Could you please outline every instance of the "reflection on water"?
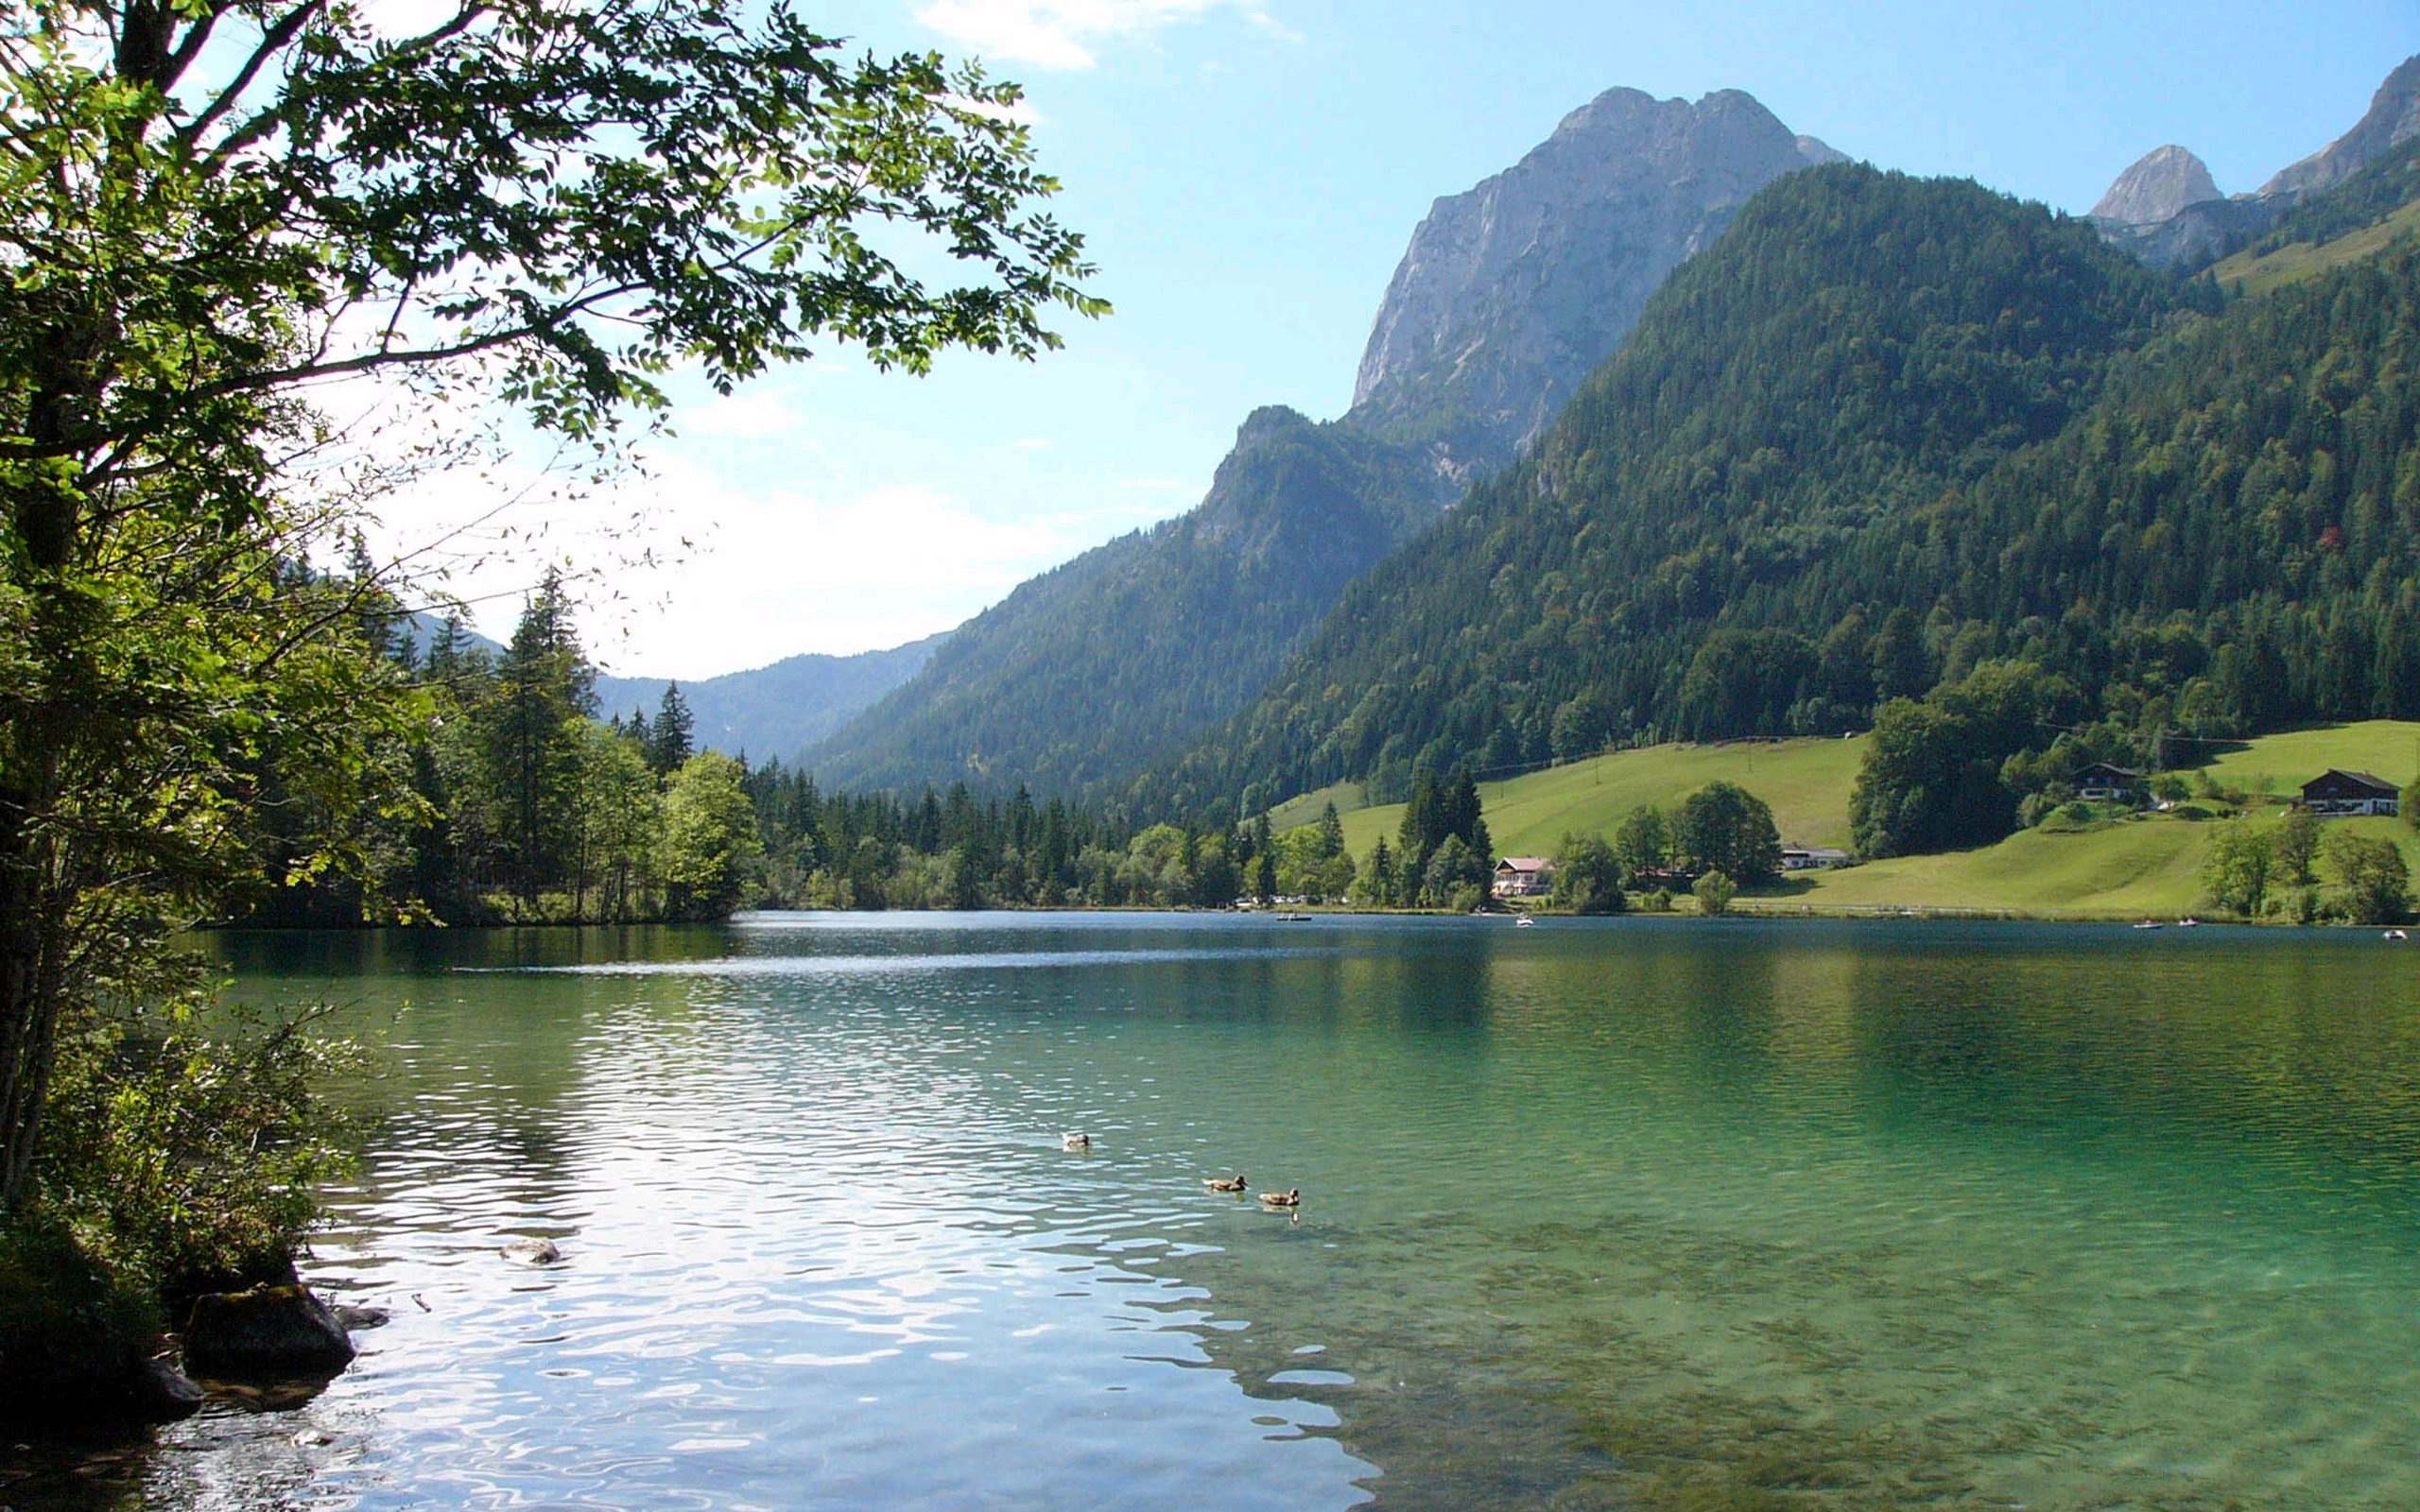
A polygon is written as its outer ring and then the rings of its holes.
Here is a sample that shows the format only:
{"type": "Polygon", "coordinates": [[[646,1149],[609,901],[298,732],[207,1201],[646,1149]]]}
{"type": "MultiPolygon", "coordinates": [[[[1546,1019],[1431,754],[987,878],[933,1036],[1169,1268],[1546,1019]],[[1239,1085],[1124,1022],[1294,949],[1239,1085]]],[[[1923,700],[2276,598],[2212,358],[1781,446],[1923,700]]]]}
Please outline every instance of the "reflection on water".
{"type": "Polygon", "coordinates": [[[211,1412],[141,1455],[0,1492],[25,1512],[125,1499],[176,1506],[1354,1506],[2401,1508],[2420,1503],[2420,1435],[2404,1405],[2420,1386],[2420,958],[2351,936],[1641,920],[1512,931],[1493,922],[1053,916],[774,917],[722,929],[240,937],[226,948],[248,991],[357,1001],[386,1071],[351,1093],[377,1122],[372,1157],[310,1268],[326,1290],[394,1310],[352,1372],[297,1413],[211,1412]],[[1201,1186],[1224,1171],[1305,1193],[1297,1219],[1201,1186]],[[517,1235],[554,1239],[565,1263],[530,1271],[497,1255],[517,1235]]]}

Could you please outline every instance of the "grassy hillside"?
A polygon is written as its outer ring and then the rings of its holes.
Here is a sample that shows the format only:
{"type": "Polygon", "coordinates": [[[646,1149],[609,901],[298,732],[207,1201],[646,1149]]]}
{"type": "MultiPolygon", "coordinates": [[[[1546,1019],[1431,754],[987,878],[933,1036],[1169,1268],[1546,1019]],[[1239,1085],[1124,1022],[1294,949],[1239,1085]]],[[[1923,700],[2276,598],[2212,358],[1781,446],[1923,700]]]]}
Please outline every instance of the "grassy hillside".
{"type": "MultiPolygon", "coordinates": [[[[1880,861],[1837,872],[1792,877],[1777,896],[1751,901],[1757,906],[1973,909],[2087,918],[2173,917],[2204,908],[2199,872],[2211,837],[2224,821],[2147,815],[2070,833],[2030,831],[1979,850],[1880,861]]],[[[1605,833],[1634,806],[1650,802],[1670,809],[1694,789],[1719,778],[1736,782],[1770,802],[1786,839],[1804,844],[1847,846],[1847,802],[1867,742],[1855,740],[1797,740],[1774,744],[1678,745],[1621,752],[1479,786],[1485,813],[1499,853],[1551,853],[1565,833],[1605,833]]],[[[2222,789],[2285,796],[2328,766],[2369,770],[2397,782],[2409,781],[2420,746],[2420,722],[2375,720],[2266,735],[2226,751],[2204,769],[2222,789]]],[[[1398,804],[1345,812],[1347,846],[1361,858],[1381,833],[1392,839],[1403,814],[1398,804]]],[[[2420,878],[2420,838],[2397,820],[2331,821],[2331,826],[2396,839],[2420,878]]],[[[1347,785],[1306,796],[1276,811],[1288,823],[1312,823],[1325,800],[1343,808],[1358,795],[1347,785]]],[[[2256,802],[2250,823],[2273,824],[2282,808],[2256,802]]]]}
{"type": "Polygon", "coordinates": [[[2373,720],[2298,730],[2262,737],[2221,755],[2206,768],[2221,786],[2248,791],[2291,794],[2305,782],[2329,767],[2367,771],[2397,783],[2410,782],[2420,756],[2420,724],[2391,720],[2373,720]]]}
{"type": "MultiPolygon", "coordinates": [[[[1770,803],[1785,838],[1790,842],[1845,847],[1848,843],[1847,801],[1866,742],[1861,738],[1711,745],[1671,745],[1624,751],[1479,786],[1484,813],[1499,854],[1551,854],[1566,833],[1606,833],[1635,806],[1651,803],[1671,808],[1690,792],[1715,780],[1730,780],[1770,803]]],[[[1392,839],[1402,820],[1402,805],[1389,805],[1344,814],[1347,846],[1357,857],[1365,855],[1380,833],[1392,839]]],[[[1322,798],[1316,797],[1297,822],[1316,820],[1322,798]]]]}
{"type": "MultiPolygon", "coordinates": [[[[2212,835],[2230,821],[2273,826],[2276,809],[2240,820],[2188,820],[2149,816],[2072,833],[2024,832],[1992,847],[1967,851],[1883,861],[1791,881],[1779,898],[1751,900],[1752,907],[1800,903],[1822,908],[1931,908],[2002,911],[2043,916],[2170,919],[2207,908],[2199,872],[2212,835]]],[[[2420,837],[2397,819],[2330,820],[2326,828],[2395,840],[2420,877],[2420,837]]]]}
{"type": "Polygon", "coordinates": [[[2254,298],[2375,254],[2405,233],[2420,230],[2420,201],[2405,205],[2380,222],[2320,243],[2295,243],[2257,255],[2248,249],[2216,264],[2210,273],[2222,288],[2254,298]]]}

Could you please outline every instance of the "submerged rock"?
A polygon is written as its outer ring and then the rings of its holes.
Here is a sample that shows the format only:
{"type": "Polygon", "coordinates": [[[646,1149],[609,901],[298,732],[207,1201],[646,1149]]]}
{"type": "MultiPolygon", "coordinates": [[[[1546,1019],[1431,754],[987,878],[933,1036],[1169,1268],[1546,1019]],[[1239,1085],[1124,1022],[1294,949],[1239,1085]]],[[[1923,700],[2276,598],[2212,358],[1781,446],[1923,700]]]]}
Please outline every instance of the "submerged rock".
{"type": "Polygon", "coordinates": [[[391,1314],[386,1308],[338,1303],[331,1309],[338,1321],[349,1332],[381,1327],[391,1321],[391,1314]]]}
{"type": "Polygon", "coordinates": [[[337,1314],[303,1285],[261,1285],[243,1292],[207,1294],[196,1298],[183,1340],[186,1366],[202,1375],[254,1380],[332,1376],[352,1361],[355,1351],[337,1314]]]}
{"type": "Polygon", "coordinates": [[[499,1252],[509,1260],[530,1266],[549,1266],[560,1263],[562,1258],[559,1249],[551,1241],[541,1239],[523,1239],[505,1245],[499,1252]]]}

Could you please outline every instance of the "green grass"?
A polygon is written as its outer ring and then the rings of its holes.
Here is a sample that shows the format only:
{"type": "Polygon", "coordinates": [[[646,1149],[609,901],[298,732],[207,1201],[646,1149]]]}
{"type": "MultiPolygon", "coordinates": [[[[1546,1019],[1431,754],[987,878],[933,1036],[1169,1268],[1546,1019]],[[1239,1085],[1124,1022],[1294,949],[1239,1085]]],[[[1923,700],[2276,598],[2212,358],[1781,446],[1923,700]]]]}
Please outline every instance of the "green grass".
{"type": "MultiPolygon", "coordinates": [[[[1708,782],[1727,779],[1770,803],[1783,835],[1789,842],[1847,848],[1847,801],[1867,741],[1860,737],[1705,746],[1671,745],[1618,752],[1479,786],[1483,811],[1499,854],[1552,854],[1567,833],[1605,833],[1635,806],[1651,803],[1669,809],[1708,782]]],[[[1381,833],[1392,842],[1403,817],[1401,804],[1348,811],[1343,817],[1348,848],[1357,858],[1365,856],[1381,833]]],[[[1317,818],[1317,800],[1299,822],[1317,818]]]]}
{"type": "Polygon", "coordinates": [[[2399,784],[2410,782],[2420,761],[2420,723],[2387,720],[2374,720],[2343,725],[2321,727],[2259,737],[2238,749],[2225,751],[2205,768],[2221,786],[2229,789],[2293,796],[2303,782],[2329,767],[2364,770],[2399,784]]]}
{"type": "Polygon", "coordinates": [[[1269,816],[1272,828],[1280,832],[1317,823],[1328,802],[1333,802],[1340,811],[1348,813],[1362,806],[1364,800],[1361,783],[1346,782],[1292,798],[1270,809],[1269,816]]]}
{"type": "MultiPolygon", "coordinates": [[[[1769,904],[1799,903],[1820,908],[1907,908],[1969,909],[2068,918],[2174,918],[2209,909],[2199,873],[2213,835],[2231,821],[2273,827],[2275,817],[2195,821],[2152,816],[2066,833],[2028,831],[1981,850],[1887,860],[1791,881],[1779,895],[1760,900],[1769,904]]],[[[2325,833],[2343,831],[2396,841],[2420,877],[2420,837],[2395,818],[2327,820],[2325,833]]]]}
{"type": "Polygon", "coordinates": [[[2257,297],[2376,253],[2405,232],[2420,229],[2420,200],[2398,209],[2381,222],[2323,243],[2295,243],[2257,258],[2241,251],[2215,265],[2211,271],[2220,285],[2246,297],[2257,297]]]}
{"type": "MultiPolygon", "coordinates": [[[[1976,909],[2052,917],[2167,918],[2206,910],[2199,872],[2211,837],[2225,817],[2148,816],[2098,822],[2066,833],[2027,832],[1982,850],[1879,861],[1841,871],[1794,876],[1776,893],[1742,901],[1749,906],[1976,909]]],[[[1696,788],[1718,778],[1735,782],[1771,803],[1785,839],[1798,844],[1848,846],[1847,802],[1867,742],[1861,738],[1713,746],[1667,746],[1617,753],[1479,786],[1483,806],[1499,854],[1551,854],[1566,833],[1604,833],[1634,806],[1651,802],[1670,810],[1696,788]]],[[[2286,798],[2327,766],[2368,770],[2398,782],[2409,781],[2420,757],[2420,723],[2377,720],[2267,735],[2224,750],[2204,769],[2222,789],[2286,798]]],[[[1305,796],[1278,811],[1308,824],[1330,799],[1339,802],[1351,852],[1363,858],[1381,833],[1392,840],[1401,821],[1401,805],[1345,810],[1358,790],[1346,786],[1305,796]]],[[[2331,820],[2328,827],[2395,839],[2420,878],[2420,836],[2395,819],[2331,820]]],[[[2273,824],[2280,807],[2255,801],[2253,823],[2273,824]]],[[[2215,806],[2194,803],[2197,816],[2215,806]]]]}

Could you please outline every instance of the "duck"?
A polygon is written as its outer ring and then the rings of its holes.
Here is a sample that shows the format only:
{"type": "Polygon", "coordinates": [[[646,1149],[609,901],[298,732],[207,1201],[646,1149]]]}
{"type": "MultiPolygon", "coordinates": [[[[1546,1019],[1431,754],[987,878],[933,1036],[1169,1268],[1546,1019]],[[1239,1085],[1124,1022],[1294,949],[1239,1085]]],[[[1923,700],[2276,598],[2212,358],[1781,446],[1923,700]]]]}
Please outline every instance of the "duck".
{"type": "Polygon", "coordinates": [[[1224,1193],[1242,1193],[1248,1190],[1244,1175],[1240,1173],[1231,1177],[1204,1178],[1203,1185],[1211,1191],[1224,1193]]]}
{"type": "Polygon", "coordinates": [[[1259,1200],[1264,1204],[1272,1208],[1293,1208],[1299,1206],[1300,1193],[1297,1187],[1284,1193],[1270,1192],[1260,1194],[1259,1200]]]}
{"type": "Polygon", "coordinates": [[[1069,1132],[1063,1135],[1063,1148],[1069,1151],[1084,1151],[1091,1149],[1092,1142],[1088,1134],[1081,1132],[1069,1132]]]}

